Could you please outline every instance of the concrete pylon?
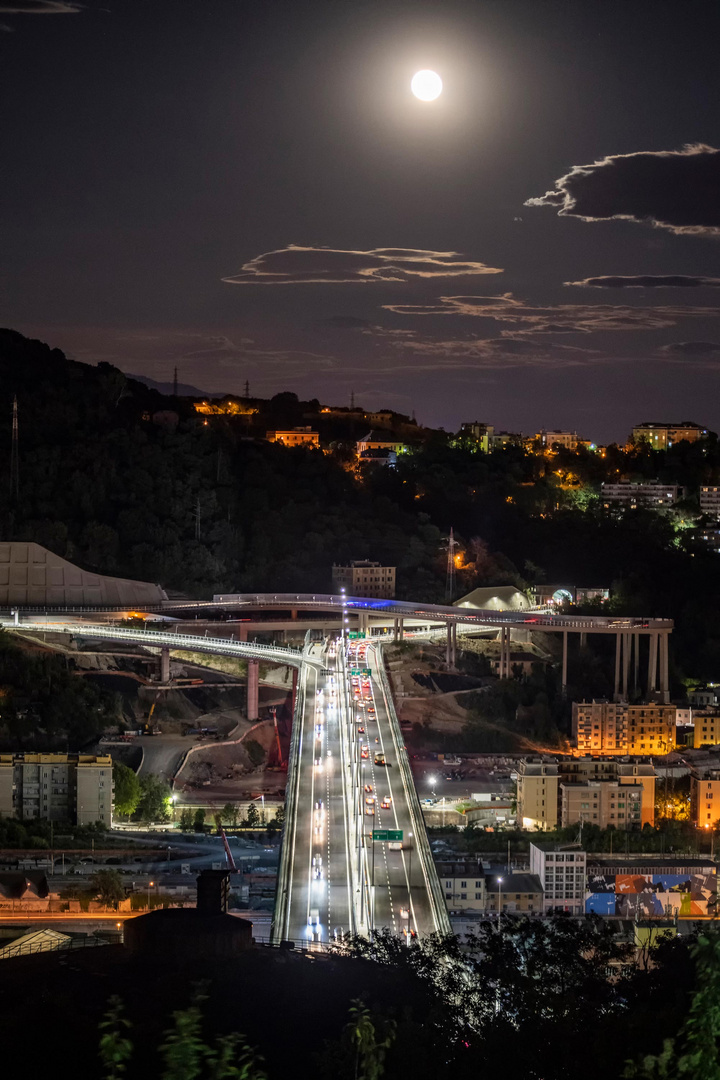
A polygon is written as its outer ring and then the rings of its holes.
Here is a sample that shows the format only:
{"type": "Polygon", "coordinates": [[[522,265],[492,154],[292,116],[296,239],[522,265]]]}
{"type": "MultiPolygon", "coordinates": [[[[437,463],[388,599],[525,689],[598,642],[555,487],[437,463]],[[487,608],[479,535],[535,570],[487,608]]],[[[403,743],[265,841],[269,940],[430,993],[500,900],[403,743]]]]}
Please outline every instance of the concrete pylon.
{"type": "Polygon", "coordinates": [[[160,681],[162,684],[166,684],[170,682],[170,649],[166,646],[162,646],[160,652],[160,681]]]}
{"type": "Polygon", "coordinates": [[[247,692],[247,720],[257,720],[259,713],[259,661],[255,660],[248,660],[248,667],[247,692]]]}
{"type": "Polygon", "coordinates": [[[568,631],[563,629],[562,656],[562,667],[561,688],[561,692],[564,697],[567,691],[567,679],[568,657],[568,631]]]}

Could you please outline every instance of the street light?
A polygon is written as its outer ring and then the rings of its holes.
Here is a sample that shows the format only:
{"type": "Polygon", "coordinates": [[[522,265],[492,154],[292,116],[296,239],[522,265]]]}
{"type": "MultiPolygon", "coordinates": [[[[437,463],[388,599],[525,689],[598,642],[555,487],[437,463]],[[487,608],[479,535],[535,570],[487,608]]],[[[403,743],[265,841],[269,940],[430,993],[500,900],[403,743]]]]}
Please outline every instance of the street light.
{"type": "Polygon", "coordinates": [[[498,890],[498,930],[500,927],[500,916],[502,908],[502,885],[503,879],[500,875],[498,878],[497,876],[498,890]]]}
{"type": "Polygon", "coordinates": [[[151,880],[148,884],[147,897],[147,903],[148,911],[150,908],[150,889],[156,884],[152,881],[151,880]]]}

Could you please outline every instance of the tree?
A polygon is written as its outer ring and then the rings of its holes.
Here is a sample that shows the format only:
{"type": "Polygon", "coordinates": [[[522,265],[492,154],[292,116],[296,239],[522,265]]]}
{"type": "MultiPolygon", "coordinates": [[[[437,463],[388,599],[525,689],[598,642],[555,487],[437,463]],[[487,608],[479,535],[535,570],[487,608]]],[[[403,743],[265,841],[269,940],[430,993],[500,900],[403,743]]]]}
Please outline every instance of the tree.
{"type": "Polygon", "coordinates": [[[251,828],[256,828],[260,825],[261,821],[259,812],[255,803],[250,803],[248,807],[247,814],[244,823],[245,826],[251,828]]]}
{"type": "Polygon", "coordinates": [[[140,778],[141,797],[134,815],[145,822],[166,822],[170,820],[171,793],[169,786],[165,780],[153,774],[143,774],[140,778]]]}
{"type": "Polygon", "coordinates": [[[206,812],[203,808],[197,808],[194,814],[193,821],[193,830],[198,833],[204,832],[206,812]]]}
{"type": "Polygon", "coordinates": [[[394,1041],[396,1030],[395,1022],[391,1020],[382,1021],[372,1015],[363,1002],[358,999],[353,1002],[350,1009],[350,1020],[345,1029],[345,1035],[352,1049],[354,1058],[354,1075],[357,1080],[379,1080],[384,1074],[385,1057],[388,1049],[394,1041]]]}
{"type": "Polygon", "coordinates": [[[96,892],[100,900],[107,906],[111,904],[116,907],[118,902],[125,898],[125,891],[120,873],[113,869],[99,869],[91,876],[91,886],[96,892]]]}
{"type": "Polygon", "coordinates": [[[132,1043],[126,1034],[132,1025],[124,1015],[124,1006],[122,1000],[117,996],[111,996],[108,1000],[108,1008],[99,1025],[99,1030],[101,1034],[99,1045],[99,1055],[104,1067],[106,1080],[118,1080],[126,1070],[126,1064],[132,1053],[132,1043]]]}
{"type": "Polygon", "coordinates": [[[140,781],[132,769],[120,762],[116,762],[113,766],[114,794],[114,811],[118,814],[127,818],[134,813],[140,801],[142,792],[140,781]]]}
{"type": "Polygon", "coordinates": [[[223,823],[235,826],[237,824],[238,814],[237,806],[232,803],[226,803],[220,812],[220,818],[223,823]]]}
{"type": "Polygon", "coordinates": [[[180,829],[184,832],[190,832],[193,828],[194,817],[192,809],[186,806],[181,812],[180,817],[180,829]]]}

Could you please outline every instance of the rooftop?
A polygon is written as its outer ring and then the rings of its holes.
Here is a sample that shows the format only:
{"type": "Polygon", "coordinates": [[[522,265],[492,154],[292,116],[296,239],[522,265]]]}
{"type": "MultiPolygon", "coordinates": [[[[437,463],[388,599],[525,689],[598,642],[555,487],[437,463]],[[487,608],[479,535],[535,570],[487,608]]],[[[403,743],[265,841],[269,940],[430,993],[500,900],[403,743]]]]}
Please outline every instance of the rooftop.
{"type": "Polygon", "coordinates": [[[508,875],[488,876],[486,887],[488,892],[505,894],[518,893],[543,894],[543,889],[539,878],[535,875],[527,873],[517,873],[508,875]]]}

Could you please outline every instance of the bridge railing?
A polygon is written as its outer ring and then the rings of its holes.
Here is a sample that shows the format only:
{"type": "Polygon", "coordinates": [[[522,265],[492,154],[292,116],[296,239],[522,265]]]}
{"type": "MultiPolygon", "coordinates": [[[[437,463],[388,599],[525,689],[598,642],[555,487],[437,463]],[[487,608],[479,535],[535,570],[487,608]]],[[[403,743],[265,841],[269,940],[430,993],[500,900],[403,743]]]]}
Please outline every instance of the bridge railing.
{"type": "Polygon", "coordinates": [[[259,659],[263,658],[298,667],[303,663],[303,650],[267,644],[238,642],[225,639],[113,626],[78,623],[44,623],[40,622],[16,623],[12,620],[0,619],[0,627],[13,631],[59,633],[84,637],[95,637],[115,641],[129,641],[152,648],[167,648],[259,659]]]}
{"type": "Polygon", "coordinates": [[[429,843],[425,823],[409,761],[404,746],[404,739],[395,708],[391,689],[385,669],[381,644],[377,647],[379,677],[384,692],[389,720],[397,750],[397,759],[405,791],[416,842],[416,848],[420,858],[435,925],[439,934],[451,934],[452,930],[443,892],[441,888],[429,843]]]}
{"type": "Polygon", "coordinates": [[[296,821],[300,775],[300,759],[301,737],[305,708],[307,667],[303,664],[300,673],[293,716],[288,761],[285,802],[285,816],[282,835],[276,894],[271,931],[271,940],[274,945],[287,938],[289,934],[289,918],[290,890],[295,850],[296,821]]]}

